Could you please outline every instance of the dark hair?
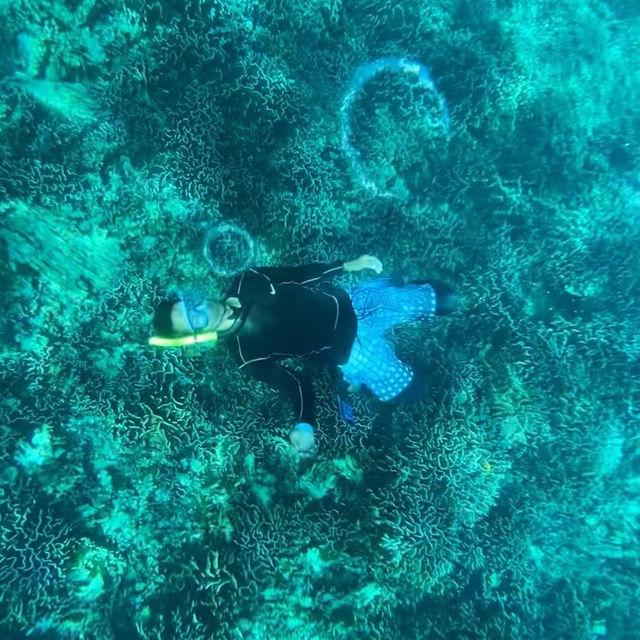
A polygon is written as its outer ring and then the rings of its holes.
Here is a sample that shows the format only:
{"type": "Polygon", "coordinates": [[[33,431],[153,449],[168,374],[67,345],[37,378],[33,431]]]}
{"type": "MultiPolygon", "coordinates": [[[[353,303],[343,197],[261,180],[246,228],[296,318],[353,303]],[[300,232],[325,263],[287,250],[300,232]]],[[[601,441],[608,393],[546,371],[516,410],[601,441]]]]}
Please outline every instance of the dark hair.
{"type": "Polygon", "coordinates": [[[153,319],[153,327],[155,335],[169,337],[175,334],[172,324],[171,317],[171,313],[174,305],[178,300],[175,298],[169,298],[162,301],[156,310],[153,319]]]}

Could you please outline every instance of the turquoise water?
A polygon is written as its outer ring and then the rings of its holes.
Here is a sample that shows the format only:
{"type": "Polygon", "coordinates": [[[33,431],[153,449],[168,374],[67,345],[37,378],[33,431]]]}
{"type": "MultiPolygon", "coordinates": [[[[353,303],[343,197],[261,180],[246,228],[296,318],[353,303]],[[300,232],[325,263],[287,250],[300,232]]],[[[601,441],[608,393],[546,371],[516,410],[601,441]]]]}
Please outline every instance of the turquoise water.
{"type": "MultiPolygon", "coordinates": [[[[302,3],[250,0],[172,2],[0,0],[0,364],[0,639],[191,639],[638,640],[640,609],[640,266],[640,6],[636,1],[552,0],[533,2],[311,0],[302,3]],[[194,285],[220,296],[243,265],[291,265],[352,259],[364,253],[379,257],[386,275],[447,281],[464,299],[455,314],[397,328],[390,338],[399,357],[426,376],[430,395],[415,404],[380,403],[364,392],[351,395],[356,424],[348,426],[337,415],[331,380],[324,372],[316,375],[316,454],[300,459],[287,440],[293,421],[287,399],[239,373],[223,345],[160,350],[147,346],[154,309],[167,292],[194,285]]],[[[336,280],[347,287],[376,275],[364,270],[336,280]]]]}

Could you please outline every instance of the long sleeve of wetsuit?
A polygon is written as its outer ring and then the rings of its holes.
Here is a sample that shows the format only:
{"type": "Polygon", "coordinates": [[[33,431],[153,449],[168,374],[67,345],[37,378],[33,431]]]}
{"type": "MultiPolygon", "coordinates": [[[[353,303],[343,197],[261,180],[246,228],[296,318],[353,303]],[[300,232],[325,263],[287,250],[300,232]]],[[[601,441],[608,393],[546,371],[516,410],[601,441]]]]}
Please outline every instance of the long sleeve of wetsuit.
{"type": "Polygon", "coordinates": [[[244,370],[247,374],[266,383],[275,390],[286,394],[293,406],[296,422],[305,422],[315,425],[315,401],[312,383],[307,372],[293,371],[276,361],[268,358],[267,359],[255,361],[245,365],[244,370]]]}
{"type": "Polygon", "coordinates": [[[250,296],[255,291],[260,291],[267,284],[275,292],[274,286],[290,283],[303,285],[323,281],[329,281],[332,277],[345,273],[344,261],[338,260],[331,263],[315,263],[306,265],[290,267],[254,267],[246,270],[237,277],[226,294],[230,296],[250,296]]]}
{"type": "Polygon", "coordinates": [[[256,267],[251,270],[267,277],[274,284],[282,284],[287,283],[306,284],[323,280],[327,280],[334,276],[345,273],[344,260],[338,260],[331,263],[317,263],[291,267],[256,267]]]}

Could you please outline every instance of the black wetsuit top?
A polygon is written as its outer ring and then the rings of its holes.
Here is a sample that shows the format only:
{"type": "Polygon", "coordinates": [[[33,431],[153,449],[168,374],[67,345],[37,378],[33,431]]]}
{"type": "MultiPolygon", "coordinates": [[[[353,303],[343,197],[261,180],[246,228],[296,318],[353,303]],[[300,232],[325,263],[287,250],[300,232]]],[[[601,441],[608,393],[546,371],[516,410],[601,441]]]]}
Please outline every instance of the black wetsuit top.
{"type": "Polygon", "coordinates": [[[339,377],[337,365],[347,363],[357,330],[357,320],[348,292],[328,282],[331,277],[344,273],[344,262],[338,261],[330,264],[313,264],[297,267],[257,267],[246,270],[237,276],[226,297],[236,296],[243,306],[235,312],[235,321],[232,328],[218,333],[229,345],[240,370],[286,394],[293,404],[296,421],[314,424],[314,397],[310,378],[284,366],[279,361],[283,359],[305,356],[322,365],[327,366],[334,377],[339,377]]]}

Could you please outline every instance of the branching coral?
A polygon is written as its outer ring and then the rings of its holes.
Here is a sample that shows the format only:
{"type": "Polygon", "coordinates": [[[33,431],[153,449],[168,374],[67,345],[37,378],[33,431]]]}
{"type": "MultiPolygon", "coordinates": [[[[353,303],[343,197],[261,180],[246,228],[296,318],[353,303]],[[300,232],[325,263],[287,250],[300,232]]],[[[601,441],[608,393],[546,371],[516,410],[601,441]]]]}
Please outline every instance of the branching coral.
{"type": "Polygon", "coordinates": [[[637,597],[639,360],[637,247],[640,194],[634,138],[640,130],[637,72],[627,61],[637,59],[638,28],[630,6],[581,3],[382,2],[363,0],[320,2],[53,2],[1,2],[0,191],[0,290],[4,304],[0,327],[0,633],[52,638],[383,638],[506,638],[633,638],[637,597]],[[400,357],[422,371],[431,395],[413,406],[379,403],[366,393],[352,396],[355,423],[347,426],[336,413],[333,384],[325,374],[314,377],[317,401],[316,456],[303,460],[289,447],[287,408],[276,395],[236,374],[222,348],[151,351],[145,346],[153,310],[166,293],[195,280],[216,296],[228,287],[227,268],[213,274],[201,252],[208,228],[237,221],[255,241],[255,262],[292,264],[376,253],[389,274],[451,281],[464,298],[458,315],[396,330],[390,337],[400,357]],[[380,191],[404,198],[372,198],[354,187],[341,149],[340,104],[355,71],[347,137],[380,191]],[[429,62],[438,93],[421,65],[396,73],[409,60],[429,62]],[[370,75],[367,60],[397,61],[370,75]],[[452,128],[445,132],[441,95],[447,98],[452,128]]]}

